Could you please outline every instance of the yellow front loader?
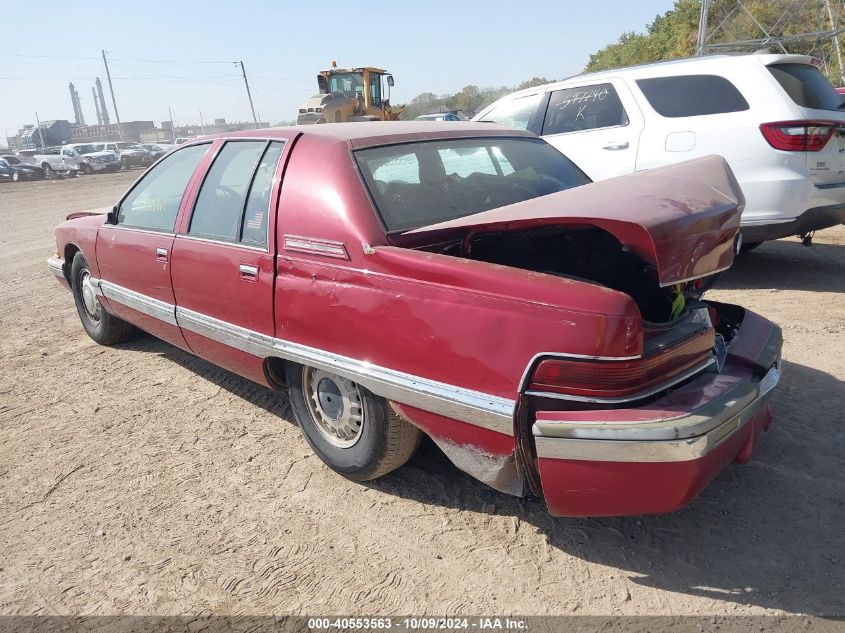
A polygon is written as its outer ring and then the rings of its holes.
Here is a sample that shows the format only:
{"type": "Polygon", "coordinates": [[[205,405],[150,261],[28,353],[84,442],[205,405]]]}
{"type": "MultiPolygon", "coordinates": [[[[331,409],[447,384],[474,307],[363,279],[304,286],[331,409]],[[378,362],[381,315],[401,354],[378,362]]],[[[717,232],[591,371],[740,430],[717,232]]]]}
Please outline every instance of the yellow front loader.
{"type": "Polygon", "coordinates": [[[340,69],[332,61],[332,69],[319,72],[317,79],[319,94],[310,97],[299,110],[296,124],[308,124],[356,121],[397,120],[405,106],[392,107],[390,103],[390,90],[394,84],[393,76],[381,68],[369,67],[340,69]]]}

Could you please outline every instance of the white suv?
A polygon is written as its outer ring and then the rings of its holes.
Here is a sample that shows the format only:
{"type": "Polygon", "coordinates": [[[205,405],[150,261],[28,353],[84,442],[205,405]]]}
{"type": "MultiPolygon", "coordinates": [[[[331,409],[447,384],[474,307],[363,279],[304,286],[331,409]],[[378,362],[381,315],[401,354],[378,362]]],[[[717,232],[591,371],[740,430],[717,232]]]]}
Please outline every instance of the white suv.
{"type": "Polygon", "coordinates": [[[578,164],[594,181],[710,154],[721,154],[729,162],[747,198],[741,228],[747,249],[763,241],[799,234],[808,244],[813,231],[845,222],[845,111],[842,98],[819,71],[820,61],[804,55],[757,54],[737,56],[716,55],[656,63],[578,76],[556,83],[530,88],[502,98],[478,114],[473,120],[495,122],[536,132],[578,164]]]}

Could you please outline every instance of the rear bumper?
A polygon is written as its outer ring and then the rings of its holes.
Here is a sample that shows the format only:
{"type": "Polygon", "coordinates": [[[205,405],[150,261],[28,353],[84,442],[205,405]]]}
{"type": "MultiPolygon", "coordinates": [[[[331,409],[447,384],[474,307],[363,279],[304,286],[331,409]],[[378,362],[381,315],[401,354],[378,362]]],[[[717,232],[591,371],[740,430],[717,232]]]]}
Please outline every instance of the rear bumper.
{"type": "Polygon", "coordinates": [[[540,411],[532,428],[544,495],[551,514],[558,516],[606,516],[672,512],[688,504],[720,471],[733,461],[745,462],[750,458],[756,438],[769,427],[771,419],[768,397],[780,378],[781,333],[778,327],[752,313],[746,313],[740,333],[731,344],[727,362],[721,373],[708,372],[657,400],[641,407],[600,411],[540,411]]]}
{"type": "Polygon", "coordinates": [[[803,213],[798,217],[777,223],[743,224],[741,228],[743,239],[746,243],[760,242],[798,235],[831,227],[845,222],[845,204],[832,205],[812,208],[803,213]]]}

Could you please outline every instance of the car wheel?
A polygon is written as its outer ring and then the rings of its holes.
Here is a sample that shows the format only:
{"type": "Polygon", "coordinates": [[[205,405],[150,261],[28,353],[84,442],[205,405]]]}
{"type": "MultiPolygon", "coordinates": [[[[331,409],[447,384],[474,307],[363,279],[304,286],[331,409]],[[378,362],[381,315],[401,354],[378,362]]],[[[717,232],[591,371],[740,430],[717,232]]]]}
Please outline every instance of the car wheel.
{"type": "Polygon", "coordinates": [[[14,171],[12,174],[12,178],[11,178],[13,182],[19,182],[20,180],[20,174],[18,171],[14,171]]]}
{"type": "Polygon", "coordinates": [[[103,345],[110,345],[126,340],[134,334],[135,330],[131,325],[106,311],[99,302],[92,284],[90,271],[87,261],[81,252],[77,252],[73,259],[71,267],[71,286],[77,310],[86,333],[96,342],[103,345]]]}
{"type": "Polygon", "coordinates": [[[743,242],[740,248],[740,253],[747,253],[755,249],[763,244],[763,242],[743,242]]]}
{"type": "Polygon", "coordinates": [[[84,175],[90,175],[93,171],[92,167],[91,166],[87,164],[83,164],[81,167],[81,174],[84,175]]]}
{"type": "Polygon", "coordinates": [[[422,436],[421,431],[398,416],[386,400],[373,394],[353,381],[323,370],[291,363],[288,367],[288,383],[291,402],[295,417],[308,443],[321,460],[338,473],[352,480],[365,481],[378,478],[406,463],[416,450],[422,436]]]}
{"type": "Polygon", "coordinates": [[[48,179],[52,178],[54,173],[52,167],[48,164],[45,163],[42,167],[44,171],[45,177],[46,178],[48,179]]]}

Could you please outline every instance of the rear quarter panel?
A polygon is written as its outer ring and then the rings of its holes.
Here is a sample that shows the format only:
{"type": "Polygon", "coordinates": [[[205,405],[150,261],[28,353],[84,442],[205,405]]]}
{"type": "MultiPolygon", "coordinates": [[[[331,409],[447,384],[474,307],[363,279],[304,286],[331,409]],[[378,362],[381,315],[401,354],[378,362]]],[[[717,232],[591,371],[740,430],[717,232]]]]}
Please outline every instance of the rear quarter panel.
{"type": "Polygon", "coordinates": [[[623,294],[600,287],[533,272],[396,247],[389,246],[346,145],[304,135],[292,154],[281,192],[277,238],[279,245],[275,301],[277,337],[422,377],[515,400],[526,368],[538,352],[564,352],[587,355],[625,356],[641,353],[639,314],[633,302],[623,294]],[[337,258],[285,249],[285,238],[288,234],[343,243],[349,258],[337,258]]]}

